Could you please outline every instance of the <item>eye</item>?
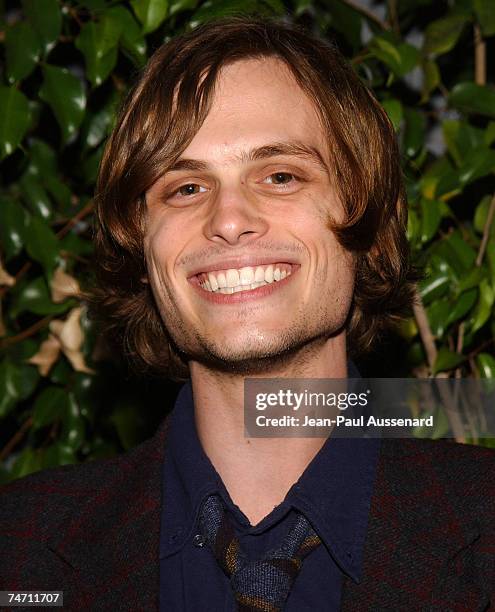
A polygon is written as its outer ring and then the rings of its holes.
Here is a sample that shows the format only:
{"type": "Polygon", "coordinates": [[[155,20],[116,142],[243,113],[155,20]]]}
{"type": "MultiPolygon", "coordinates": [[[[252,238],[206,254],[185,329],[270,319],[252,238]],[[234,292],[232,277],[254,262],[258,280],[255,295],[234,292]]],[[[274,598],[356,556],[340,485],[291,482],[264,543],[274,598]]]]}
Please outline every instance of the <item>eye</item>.
{"type": "Polygon", "coordinates": [[[294,181],[297,178],[292,173],[284,172],[277,172],[268,176],[265,180],[271,184],[278,185],[286,185],[294,181]]]}
{"type": "Polygon", "coordinates": [[[206,191],[206,189],[197,184],[190,183],[180,186],[174,195],[178,195],[183,197],[186,196],[191,196],[206,191]]]}

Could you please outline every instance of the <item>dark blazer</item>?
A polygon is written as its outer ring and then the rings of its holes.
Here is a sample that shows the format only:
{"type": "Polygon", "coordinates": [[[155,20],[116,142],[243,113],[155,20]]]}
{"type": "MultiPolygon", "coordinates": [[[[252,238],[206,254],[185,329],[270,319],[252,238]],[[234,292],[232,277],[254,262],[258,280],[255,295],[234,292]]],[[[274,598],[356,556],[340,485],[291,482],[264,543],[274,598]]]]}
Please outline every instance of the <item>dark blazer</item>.
{"type": "MultiPolygon", "coordinates": [[[[153,611],[158,609],[159,577],[159,542],[161,473],[167,426],[165,422],[155,436],[129,453],[109,460],[59,468],[32,475],[4,487],[0,495],[0,590],[64,590],[64,611],[153,611]]],[[[342,611],[409,612],[419,611],[468,612],[495,610],[495,452],[445,441],[383,440],[371,506],[364,558],[364,577],[359,585],[346,578],[343,585],[342,611]]]]}

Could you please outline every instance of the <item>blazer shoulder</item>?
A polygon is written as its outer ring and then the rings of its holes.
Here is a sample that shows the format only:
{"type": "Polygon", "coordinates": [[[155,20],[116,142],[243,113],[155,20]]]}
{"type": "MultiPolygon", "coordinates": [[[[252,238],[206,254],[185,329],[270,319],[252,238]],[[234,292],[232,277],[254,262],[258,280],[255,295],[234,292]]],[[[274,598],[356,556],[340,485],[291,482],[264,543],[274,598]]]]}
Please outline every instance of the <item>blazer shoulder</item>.
{"type": "Polygon", "coordinates": [[[155,436],[129,451],[111,458],[91,461],[82,464],[65,466],[43,470],[24,477],[0,487],[0,535],[11,534],[21,534],[23,529],[36,530],[39,539],[43,539],[43,534],[49,534],[70,514],[92,498],[100,500],[113,495],[121,488],[120,484],[125,481],[127,490],[135,483],[143,478],[152,467],[156,470],[162,461],[166,429],[165,422],[155,436]]]}
{"type": "Polygon", "coordinates": [[[470,515],[479,511],[481,516],[490,517],[495,520],[495,450],[488,448],[446,440],[398,439],[382,440],[379,469],[383,479],[390,483],[394,483],[398,491],[404,491],[412,486],[431,495],[439,495],[452,501],[457,507],[462,508],[470,515]]]}

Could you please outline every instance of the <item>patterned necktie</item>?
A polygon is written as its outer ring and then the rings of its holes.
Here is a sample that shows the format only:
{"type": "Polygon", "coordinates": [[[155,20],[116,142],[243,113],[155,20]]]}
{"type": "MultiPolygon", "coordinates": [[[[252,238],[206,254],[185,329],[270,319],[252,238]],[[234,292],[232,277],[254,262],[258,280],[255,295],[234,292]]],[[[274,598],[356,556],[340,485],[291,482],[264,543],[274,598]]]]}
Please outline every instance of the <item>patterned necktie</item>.
{"type": "Polygon", "coordinates": [[[199,524],[203,537],[212,550],[219,564],[230,579],[239,612],[281,612],[295,580],[302,566],[303,559],[322,542],[303,515],[298,514],[296,521],[278,548],[270,551],[258,561],[248,561],[240,547],[239,541],[235,534],[233,527],[219,497],[212,494],[203,504],[199,524]]]}

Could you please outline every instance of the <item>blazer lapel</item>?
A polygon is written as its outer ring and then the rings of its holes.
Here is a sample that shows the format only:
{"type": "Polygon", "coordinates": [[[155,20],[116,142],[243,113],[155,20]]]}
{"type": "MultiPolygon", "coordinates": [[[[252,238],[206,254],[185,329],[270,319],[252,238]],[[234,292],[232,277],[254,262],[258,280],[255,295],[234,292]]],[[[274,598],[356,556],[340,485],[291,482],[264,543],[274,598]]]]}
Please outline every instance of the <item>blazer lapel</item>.
{"type": "Polygon", "coordinates": [[[427,449],[422,441],[383,440],[370,512],[367,536],[365,545],[362,580],[358,585],[348,578],[344,580],[341,612],[369,610],[391,611],[464,610],[476,611],[485,609],[489,599],[477,583],[476,576],[469,576],[473,566],[473,544],[479,536],[478,524],[465,526],[465,517],[458,515],[459,509],[435,468],[434,446],[427,449]]]}
{"type": "Polygon", "coordinates": [[[83,478],[93,484],[84,503],[70,511],[70,515],[59,521],[65,527],[51,539],[48,547],[69,566],[67,592],[71,600],[63,603],[71,609],[115,610],[118,602],[118,610],[158,610],[159,594],[159,538],[161,503],[161,477],[167,426],[166,420],[154,437],[127,454],[104,463],[88,464],[83,478]]]}

